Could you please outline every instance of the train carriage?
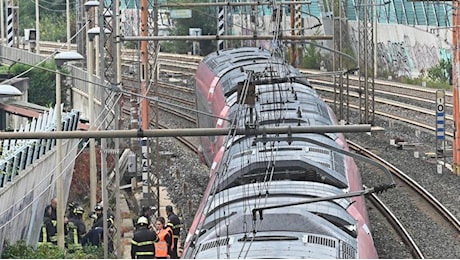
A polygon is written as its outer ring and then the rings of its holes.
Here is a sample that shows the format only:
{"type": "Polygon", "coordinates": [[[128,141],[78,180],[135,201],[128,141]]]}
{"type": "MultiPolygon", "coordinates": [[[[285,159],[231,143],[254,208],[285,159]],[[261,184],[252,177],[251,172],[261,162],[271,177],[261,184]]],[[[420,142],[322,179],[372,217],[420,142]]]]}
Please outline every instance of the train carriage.
{"type": "MultiPolygon", "coordinates": [[[[203,157],[211,167],[210,180],[186,240],[183,257],[188,258],[378,258],[370,232],[366,208],[362,197],[343,198],[312,203],[300,203],[309,199],[336,196],[360,190],[362,185],[357,167],[353,159],[337,151],[342,149],[348,150],[343,133],[316,134],[318,133],[247,136],[239,135],[201,137],[203,157]],[[267,208],[262,214],[257,208],[267,208]]],[[[198,115],[198,127],[242,127],[317,126],[338,124],[332,111],[297,70],[265,49],[248,47],[216,52],[203,59],[198,68],[196,75],[197,108],[205,113],[198,115]]]]}

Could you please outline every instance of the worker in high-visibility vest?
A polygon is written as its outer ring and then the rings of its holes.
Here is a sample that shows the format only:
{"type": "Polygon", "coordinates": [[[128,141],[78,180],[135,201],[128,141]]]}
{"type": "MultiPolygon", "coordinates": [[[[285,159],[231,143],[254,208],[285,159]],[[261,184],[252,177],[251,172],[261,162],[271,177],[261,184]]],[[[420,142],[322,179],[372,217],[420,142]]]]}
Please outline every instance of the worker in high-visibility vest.
{"type": "Polygon", "coordinates": [[[57,221],[50,218],[45,218],[43,222],[41,227],[39,240],[38,245],[45,244],[53,244],[57,245],[57,221]]]}
{"type": "Polygon", "coordinates": [[[46,244],[48,243],[57,245],[57,215],[56,213],[57,201],[56,197],[51,200],[51,204],[47,205],[44,212],[43,221],[42,225],[38,244],[46,244]]]}
{"type": "Polygon", "coordinates": [[[155,226],[157,230],[157,233],[159,240],[155,245],[155,254],[156,258],[168,259],[171,258],[172,252],[174,248],[174,240],[173,233],[170,227],[166,226],[165,220],[163,217],[159,217],[156,219],[155,226]]]}

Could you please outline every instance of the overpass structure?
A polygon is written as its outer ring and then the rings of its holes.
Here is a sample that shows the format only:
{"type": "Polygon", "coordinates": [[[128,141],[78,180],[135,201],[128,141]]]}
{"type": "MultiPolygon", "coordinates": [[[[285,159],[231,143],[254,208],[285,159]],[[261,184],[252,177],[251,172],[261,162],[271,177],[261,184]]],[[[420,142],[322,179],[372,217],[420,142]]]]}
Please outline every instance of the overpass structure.
{"type": "MultiPolygon", "coordinates": [[[[452,5],[447,2],[416,2],[404,0],[383,0],[367,1],[363,0],[345,1],[340,7],[343,13],[339,15],[333,1],[312,0],[310,4],[301,5],[301,26],[306,34],[322,34],[347,35],[347,43],[359,54],[363,38],[372,43],[374,49],[366,59],[367,64],[380,70],[399,76],[418,76],[421,71],[438,64],[440,59],[452,59],[452,34],[450,34],[452,5]],[[322,26],[317,28],[318,20],[322,26]],[[363,16],[366,12],[371,15],[363,16]]],[[[57,173],[48,169],[55,169],[57,165],[53,139],[28,141],[2,142],[5,150],[0,154],[0,202],[0,252],[5,240],[15,241],[22,238],[32,245],[36,243],[45,206],[54,195],[57,173]]],[[[95,122],[98,129],[116,129],[119,115],[116,101],[120,96],[113,87],[122,87],[120,79],[115,77],[121,72],[116,50],[109,50],[103,34],[100,34],[100,50],[105,62],[100,62],[100,72],[92,77],[96,86],[94,90],[95,114],[100,115],[95,122]]],[[[72,91],[72,107],[76,110],[63,117],[63,122],[71,121],[68,130],[72,131],[78,128],[78,118],[89,119],[88,75],[82,64],[69,66],[71,75],[69,79],[72,91]]],[[[243,8],[227,9],[225,17],[234,24],[245,25],[246,30],[228,27],[226,34],[250,34],[256,31],[270,30],[265,25],[269,24],[273,10],[258,6],[256,12],[243,8]],[[249,25],[251,21],[258,21],[253,25],[249,25]],[[255,14],[257,19],[251,19],[255,14]]],[[[34,65],[51,58],[25,50],[1,45],[0,50],[0,63],[11,64],[18,62],[34,65]]],[[[65,192],[67,194],[71,179],[74,160],[77,153],[75,149],[78,140],[66,140],[65,145],[65,161],[66,169],[63,173],[69,182],[65,192]]],[[[39,125],[40,115],[30,124],[25,123],[21,131],[52,131],[53,123],[43,124],[43,118],[53,118],[54,112],[50,111],[42,115],[39,125]]],[[[117,1],[108,2],[103,1],[104,8],[99,9],[101,19],[108,17],[107,10],[114,10],[112,18],[116,18],[120,6],[127,9],[140,7],[130,7],[127,3],[133,1],[123,1],[117,8],[111,5],[117,1]]],[[[140,25],[127,24],[128,28],[122,23],[119,34],[114,30],[107,37],[118,43],[118,35],[133,36],[128,33],[140,25]]],[[[115,140],[102,148],[103,152],[118,155],[120,149],[115,140]]],[[[0,107],[11,112],[18,111],[13,104],[3,103],[0,107]]],[[[107,25],[117,25],[114,19],[108,20],[107,25]]],[[[323,42],[333,48],[338,47],[335,43],[323,42]]],[[[149,59],[154,69],[156,59],[149,59]]],[[[131,13],[135,16],[140,15],[137,11],[131,13]]],[[[125,17],[126,21],[137,21],[125,17]]],[[[137,65],[141,67],[140,57],[137,65]]],[[[365,75],[372,78],[376,75],[365,75]]]]}

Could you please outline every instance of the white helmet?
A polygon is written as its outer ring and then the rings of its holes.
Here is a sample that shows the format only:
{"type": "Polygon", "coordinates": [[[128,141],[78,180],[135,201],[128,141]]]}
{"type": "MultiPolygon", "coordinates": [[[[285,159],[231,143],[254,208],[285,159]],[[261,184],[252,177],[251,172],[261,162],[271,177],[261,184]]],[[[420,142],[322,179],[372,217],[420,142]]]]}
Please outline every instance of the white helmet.
{"type": "Polygon", "coordinates": [[[137,222],[138,225],[144,225],[142,224],[147,225],[148,225],[148,219],[145,217],[141,216],[141,218],[140,216],[137,222]]]}

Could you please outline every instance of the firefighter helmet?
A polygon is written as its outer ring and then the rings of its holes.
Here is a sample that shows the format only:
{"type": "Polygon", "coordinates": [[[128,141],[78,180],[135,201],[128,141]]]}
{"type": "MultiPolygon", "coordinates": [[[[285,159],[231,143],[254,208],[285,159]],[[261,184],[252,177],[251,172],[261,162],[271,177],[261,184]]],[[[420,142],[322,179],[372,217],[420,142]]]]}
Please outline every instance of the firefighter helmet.
{"type": "Polygon", "coordinates": [[[148,225],[148,219],[145,217],[141,216],[141,218],[140,216],[137,222],[138,225],[148,225]]]}

